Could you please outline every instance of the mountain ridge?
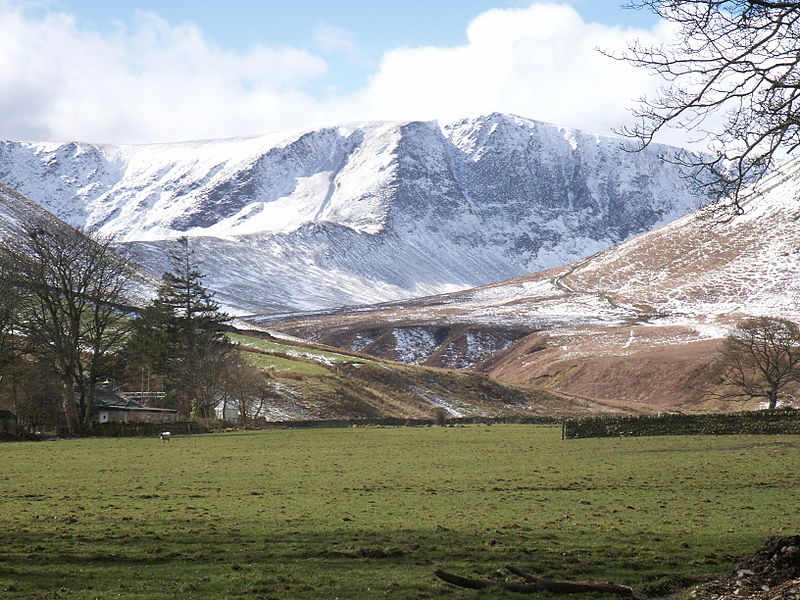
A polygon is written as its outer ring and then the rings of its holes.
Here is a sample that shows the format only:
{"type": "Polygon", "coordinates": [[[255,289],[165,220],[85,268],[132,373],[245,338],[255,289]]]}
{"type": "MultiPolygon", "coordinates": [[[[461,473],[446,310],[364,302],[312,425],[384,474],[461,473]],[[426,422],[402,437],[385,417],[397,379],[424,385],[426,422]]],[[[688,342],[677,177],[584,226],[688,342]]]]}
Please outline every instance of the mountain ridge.
{"type": "Polygon", "coordinates": [[[601,401],[619,400],[658,410],[743,409],[742,402],[733,401],[728,405],[710,403],[703,390],[713,379],[712,367],[719,342],[735,323],[750,316],[771,316],[800,320],[800,193],[800,160],[793,160],[760,182],[742,205],[746,211],[723,222],[708,222],[694,213],[566,266],[446,295],[292,317],[255,319],[271,327],[333,345],[416,364],[476,369],[504,382],[545,387],[601,401]],[[508,336],[509,329],[523,335],[508,336]]]}
{"type": "Polygon", "coordinates": [[[207,282],[227,308],[238,314],[322,309],[345,305],[371,303],[455,291],[557,266],[602,249],[689,212],[698,205],[678,167],[661,161],[662,146],[634,154],[621,149],[621,139],[594,135],[518,117],[496,114],[447,122],[429,121],[377,122],[221,140],[134,146],[0,142],[0,182],[16,189],[73,226],[117,236],[145,266],[156,273],[164,271],[166,249],[180,234],[192,237],[208,274],[207,282]]]}

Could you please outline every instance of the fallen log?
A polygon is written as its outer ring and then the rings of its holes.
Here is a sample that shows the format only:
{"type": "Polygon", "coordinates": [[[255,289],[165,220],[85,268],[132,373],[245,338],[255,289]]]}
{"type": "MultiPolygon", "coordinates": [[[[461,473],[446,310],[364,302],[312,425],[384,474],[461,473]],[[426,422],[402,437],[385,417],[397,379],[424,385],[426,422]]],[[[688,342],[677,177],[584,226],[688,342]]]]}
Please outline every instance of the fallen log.
{"type": "Polygon", "coordinates": [[[528,594],[544,591],[566,594],[594,592],[601,592],[608,593],[623,597],[632,597],[634,593],[631,587],[609,582],[590,581],[573,581],[551,580],[538,577],[513,567],[506,567],[510,572],[524,579],[529,583],[522,583],[495,581],[484,579],[465,578],[440,569],[433,571],[436,576],[446,582],[459,587],[478,590],[492,588],[497,588],[515,592],[528,594]]]}

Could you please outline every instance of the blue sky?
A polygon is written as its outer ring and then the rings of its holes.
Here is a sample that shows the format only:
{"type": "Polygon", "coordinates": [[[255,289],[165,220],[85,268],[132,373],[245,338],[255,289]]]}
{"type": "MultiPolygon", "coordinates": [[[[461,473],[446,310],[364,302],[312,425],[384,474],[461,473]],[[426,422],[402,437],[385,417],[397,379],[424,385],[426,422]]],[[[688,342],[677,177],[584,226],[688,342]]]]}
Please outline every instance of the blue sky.
{"type": "MultiPolygon", "coordinates": [[[[321,28],[339,32],[353,43],[354,52],[328,53],[328,62],[336,67],[326,85],[341,89],[351,89],[364,84],[386,50],[399,47],[436,46],[454,46],[466,43],[465,27],[474,17],[493,8],[517,8],[530,6],[531,1],[515,0],[247,0],[192,2],[181,0],[54,0],[42,4],[42,8],[60,10],[73,14],[87,27],[109,31],[120,21],[132,28],[136,11],[152,11],[174,24],[189,22],[197,24],[219,47],[241,51],[257,44],[271,46],[284,45],[315,50],[319,45],[317,38],[321,28]]],[[[623,0],[573,0],[565,3],[572,5],[586,21],[615,25],[651,26],[657,20],[650,12],[622,9],[623,0]]]]}
{"type": "Polygon", "coordinates": [[[138,142],[237,135],[355,120],[445,118],[496,110],[606,133],[625,118],[625,105],[654,87],[642,76],[595,54],[598,46],[618,51],[636,37],[660,40],[659,23],[650,13],[621,9],[622,0],[582,0],[539,2],[528,0],[331,0],[192,2],[172,0],[0,0],[0,28],[20,34],[0,38],[0,139],[88,139],[93,141],[138,142]]]}
{"type": "MultiPolygon", "coordinates": [[[[256,43],[290,45],[294,46],[313,45],[315,28],[321,24],[328,24],[350,32],[358,43],[375,59],[384,50],[396,46],[451,45],[465,43],[465,25],[479,14],[493,8],[516,8],[528,6],[533,2],[521,0],[355,0],[231,0],[227,2],[188,2],[180,0],[52,0],[40,4],[41,9],[60,10],[74,14],[83,22],[99,29],[107,29],[117,20],[130,23],[136,10],[154,12],[174,23],[195,22],[221,46],[240,49],[256,43]]],[[[622,9],[623,0],[573,0],[566,3],[575,7],[585,20],[614,25],[650,26],[655,22],[655,16],[645,11],[622,9]]]]}

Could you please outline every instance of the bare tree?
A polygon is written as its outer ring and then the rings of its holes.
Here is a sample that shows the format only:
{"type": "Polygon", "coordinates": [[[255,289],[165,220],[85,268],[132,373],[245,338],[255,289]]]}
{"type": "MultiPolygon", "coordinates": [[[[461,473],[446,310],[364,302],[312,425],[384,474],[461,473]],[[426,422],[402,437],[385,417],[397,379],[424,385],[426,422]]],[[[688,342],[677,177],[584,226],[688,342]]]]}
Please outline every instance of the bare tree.
{"type": "Polygon", "coordinates": [[[260,414],[264,404],[273,394],[270,384],[270,375],[263,370],[246,362],[239,354],[232,354],[223,372],[223,394],[221,400],[223,407],[233,407],[237,410],[239,421],[243,426],[247,424],[260,414]]]}
{"type": "Polygon", "coordinates": [[[435,425],[440,426],[445,426],[447,420],[450,415],[448,410],[442,407],[435,407],[433,411],[433,420],[435,425]]]}
{"type": "Polygon", "coordinates": [[[105,377],[110,355],[119,345],[124,334],[124,304],[133,274],[127,263],[112,249],[110,240],[84,234],[50,219],[38,218],[24,225],[20,235],[6,241],[0,249],[1,261],[8,268],[15,285],[25,293],[25,300],[19,318],[19,328],[32,352],[49,361],[62,383],[62,405],[69,430],[74,432],[91,428],[94,406],[94,392],[99,381],[105,377]]]}
{"type": "Polygon", "coordinates": [[[776,408],[779,396],[788,384],[800,380],[800,329],[796,323],[782,319],[767,317],[755,317],[740,322],[726,337],[721,348],[717,366],[721,375],[721,382],[730,390],[717,396],[742,397],[767,400],[769,409],[776,408]]]}
{"type": "Polygon", "coordinates": [[[726,218],[742,212],[742,204],[748,195],[747,188],[775,166],[777,160],[794,152],[800,145],[800,3],[774,0],[631,0],[627,6],[636,9],[647,9],[678,28],[678,37],[669,45],[647,46],[636,41],[621,58],[661,76],[665,82],[656,96],[641,99],[634,113],[639,123],[621,131],[638,140],[641,147],[647,146],[658,132],[668,126],[694,132],[709,142],[711,154],[678,153],[672,159],[694,169],[695,179],[701,191],[719,199],[708,207],[714,216],[726,218]],[[722,126],[715,128],[709,124],[717,116],[722,116],[722,126]]]}
{"type": "Polygon", "coordinates": [[[9,405],[18,418],[18,426],[20,431],[31,433],[44,430],[53,430],[57,427],[58,416],[62,409],[59,399],[61,395],[61,384],[60,377],[54,373],[49,363],[43,360],[28,357],[27,359],[18,361],[14,366],[3,390],[9,401],[9,405]]]}
{"type": "Polygon", "coordinates": [[[0,384],[4,383],[7,373],[17,360],[19,356],[20,344],[17,333],[15,329],[22,302],[22,295],[12,281],[12,274],[8,266],[0,263],[0,384]]]}

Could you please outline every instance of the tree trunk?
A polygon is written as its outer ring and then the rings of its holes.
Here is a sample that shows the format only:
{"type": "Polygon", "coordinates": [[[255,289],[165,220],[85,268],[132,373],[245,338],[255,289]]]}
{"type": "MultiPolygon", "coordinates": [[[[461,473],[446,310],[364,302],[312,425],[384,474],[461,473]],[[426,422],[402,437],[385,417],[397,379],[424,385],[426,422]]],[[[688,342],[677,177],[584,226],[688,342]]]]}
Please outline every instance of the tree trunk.
{"type": "Polygon", "coordinates": [[[768,391],[767,398],[769,402],[768,409],[773,410],[777,407],[778,397],[778,389],[773,389],[768,391]]]}
{"type": "Polygon", "coordinates": [[[74,435],[76,428],[74,389],[71,379],[67,377],[65,377],[62,383],[63,394],[62,397],[62,406],[69,434],[74,435]]]}
{"type": "Polygon", "coordinates": [[[83,395],[81,406],[83,411],[82,418],[82,428],[84,432],[88,431],[92,428],[95,406],[94,408],[95,398],[95,382],[90,380],[90,383],[83,395]]]}

